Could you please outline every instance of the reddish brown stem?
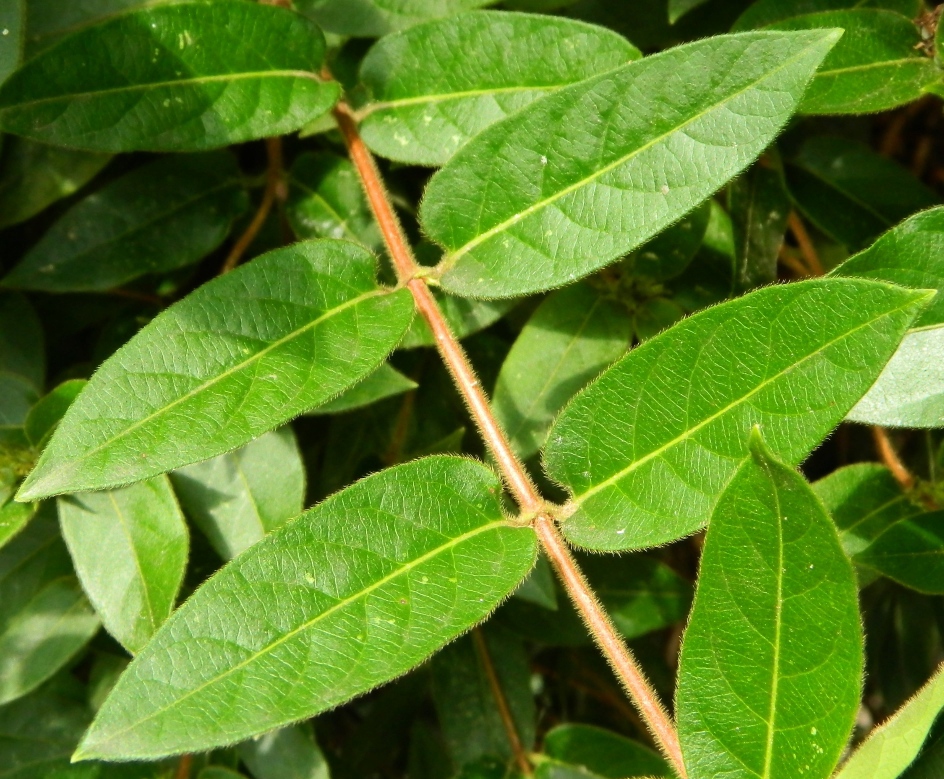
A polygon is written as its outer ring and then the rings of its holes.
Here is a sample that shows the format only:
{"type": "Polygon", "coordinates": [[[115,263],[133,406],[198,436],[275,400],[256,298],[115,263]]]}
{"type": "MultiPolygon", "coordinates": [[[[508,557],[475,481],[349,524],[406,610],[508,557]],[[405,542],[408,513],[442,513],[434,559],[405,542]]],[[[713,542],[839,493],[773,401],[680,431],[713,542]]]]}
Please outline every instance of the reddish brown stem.
{"type": "Polygon", "coordinates": [[[283,188],[282,175],[282,141],[280,137],[266,139],[268,162],[266,184],[260,204],[250,223],[234,244],[220,269],[220,274],[224,274],[235,268],[239,263],[246,251],[255,239],[263,226],[275,202],[280,196],[283,188]]]}
{"type": "Polygon", "coordinates": [[[597,600],[552,519],[542,514],[535,519],[534,528],[545,551],[592,636],[640,712],[655,740],[681,779],[687,776],[676,731],[671,720],[632,654],[597,600]]]}
{"type": "Polygon", "coordinates": [[[809,272],[813,276],[822,276],[825,272],[812,241],[802,221],[796,212],[792,211],[788,218],[788,224],[791,231],[796,240],[809,272]]]}
{"type": "Polygon", "coordinates": [[[180,757],[175,774],[175,779],[189,779],[191,773],[192,763],[192,754],[185,754],[180,757]]]}
{"type": "Polygon", "coordinates": [[[883,462],[904,490],[910,490],[914,485],[914,478],[901,460],[886,431],[881,427],[873,426],[872,431],[878,454],[883,462]]]}
{"type": "Polygon", "coordinates": [[[522,743],[508,703],[495,669],[483,633],[478,627],[471,632],[476,651],[486,675],[487,680],[494,699],[516,763],[520,771],[525,776],[530,778],[533,774],[532,767],[528,759],[526,751],[522,743]]]}

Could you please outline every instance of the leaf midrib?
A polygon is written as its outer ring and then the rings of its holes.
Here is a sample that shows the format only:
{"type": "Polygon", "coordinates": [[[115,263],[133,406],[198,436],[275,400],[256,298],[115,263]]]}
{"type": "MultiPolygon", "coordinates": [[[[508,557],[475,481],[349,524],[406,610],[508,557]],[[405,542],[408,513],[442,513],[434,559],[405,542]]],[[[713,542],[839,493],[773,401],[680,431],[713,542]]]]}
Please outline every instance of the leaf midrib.
{"type": "Polygon", "coordinates": [[[570,86],[582,79],[575,81],[570,81],[559,84],[536,86],[519,86],[487,88],[464,90],[447,93],[430,94],[384,101],[378,101],[367,104],[359,113],[359,118],[362,120],[374,113],[386,110],[395,110],[400,108],[433,103],[442,103],[498,94],[511,94],[523,92],[551,92],[570,86]]]}
{"type": "Polygon", "coordinates": [[[884,60],[874,62],[816,71],[815,79],[847,73],[887,67],[897,67],[901,64],[926,62],[933,65],[931,60],[921,57],[909,56],[911,57],[901,57],[896,59],[884,60]]]}
{"type": "Polygon", "coordinates": [[[656,449],[631,463],[603,481],[577,496],[573,499],[578,506],[597,492],[611,486],[642,465],[655,458],[689,438],[702,429],[758,393],[774,382],[779,380],[802,364],[820,354],[846,338],[850,337],[858,331],[872,326],[879,321],[914,305],[918,300],[914,298],[905,304],[885,312],[871,320],[855,327],[828,342],[778,373],[760,383],[749,392],[743,395],[656,449]]]}
{"type": "Polygon", "coordinates": [[[147,580],[144,573],[137,547],[126,516],[119,506],[112,490],[108,490],[107,494],[117,516],[121,530],[129,545],[133,562],[139,578],[149,626],[149,632],[152,636],[158,624],[155,615],[147,580]]]}
{"type": "MultiPolygon", "coordinates": [[[[404,564],[395,570],[354,594],[340,600],[324,611],[283,635],[256,653],[196,687],[145,717],[112,734],[104,743],[113,742],[123,735],[179,705],[184,701],[265,656],[279,646],[303,632],[308,630],[336,612],[352,604],[383,586],[439,555],[481,534],[498,528],[509,527],[505,519],[501,518],[477,527],[471,531],[452,538],[447,542],[404,564]]],[[[77,751],[81,751],[81,742],[77,751]]]]}
{"type": "Polygon", "coordinates": [[[774,499],[776,518],[777,551],[775,615],[774,620],[773,657],[771,677],[770,703],[767,722],[768,728],[763,771],[761,776],[765,779],[769,779],[772,766],[780,676],[783,607],[784,553],[783,526],[783,515],[780,494],[774,473],[765,460],[762,466],[770,482],[774,499]]]}
{"type": "MultiPolygon", "coordinates": [[[[796,55],[786,60],[776,68],[765,72],[762,76],[694,115],[646,143],[582,179],[514,214],[500,223],[470,240],[443,259],[440,265],[444,272],[449,270],[461,256],[525,218],[585,186],[624,164],[705,116],[724,107],[728,103],[749,91],[807,55],[812,45],[808,45],[796,55]]],[[[629,68],[645,60],[632,61],[625,67],[629,68]]],[[[816,42],[822,43],[822,38],[816,42]]]]}

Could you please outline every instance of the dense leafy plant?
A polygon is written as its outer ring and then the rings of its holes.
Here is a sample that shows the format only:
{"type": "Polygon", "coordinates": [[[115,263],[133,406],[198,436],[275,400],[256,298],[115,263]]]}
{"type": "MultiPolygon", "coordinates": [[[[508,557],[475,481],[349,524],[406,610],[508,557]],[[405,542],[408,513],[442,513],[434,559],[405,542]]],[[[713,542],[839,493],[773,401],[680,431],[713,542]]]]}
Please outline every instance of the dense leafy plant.
{"type": "Polygon", "coordinates": [[[626,777],[916,779],[944,776],[944,514],[944,113],[944,33],[922,0],[669,0],[626,4],[601,0],[187,0],[183,2],[8,0],[0,8],[0,230],[0,777],[341,779],[345,777],[619,779],[626,777]]]}

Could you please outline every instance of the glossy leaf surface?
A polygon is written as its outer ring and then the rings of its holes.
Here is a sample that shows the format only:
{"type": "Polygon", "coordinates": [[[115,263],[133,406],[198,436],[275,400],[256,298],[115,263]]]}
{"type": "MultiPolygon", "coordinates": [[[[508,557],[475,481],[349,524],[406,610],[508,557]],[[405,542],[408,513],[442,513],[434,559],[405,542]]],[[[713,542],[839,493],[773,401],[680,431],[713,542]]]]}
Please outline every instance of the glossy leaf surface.
{"type": "Polygon", "coordinates": [[[223,151],[208,154],[167,157],[145,165],[82,200],[55,223],[3,281],[6,287],[61,292],[103,290],[116,287],[147,273],[163,273],[198,261],[222,243],[233,221],[248,207],[248,198],[242,186],[236,159],[223,151]]]}
{"type": "Polygon", "coordinates": [[[664,759],[646,746],[613,732],[589,725],[575,724],[566,724],[555,727],[545,736],[544,750],[547,755],[561,762],[580,767],[606,779],[624,779],[628,777],[668,777],[673,775],[664,759]]]}
{"type": "Polygon", "coordinates": [[[944,361],[944,325],[909,332],[874,384],[849,413],[847,418],[852,421],[889,427],[935,428],[944,426],[944,361]]]}
{"type": "Polygon", "coordinates": [[[299,0],[296,4],[300,11],[312,18],[325,30],[337,34],[364,37],[378,37],[429,20],[492,4],[495,0],[299,0]]]}
{"type": "Polygon", "coordinates": [[[501,368],[492,401],[494,413],[507,432],[511,445],[522,458],[528,458],[542,447],[551,423],[569,399],[611,363],[624,354],[630,344],[631,320],[628,311],[618,303],[604,298],[600,292],[585,284],[579,284],[553,293],[539,306],[523,328],[501,368]]]}
{"type": "Polygon", "coordinates": [[[836,775],[834,779],[898,779],[918,754],[933,724],[944,706],[944,673],[939,671],[921,690],[889,719],[874,730],[866,741],[858,746],[836,775]]]}
{"type": "Polygon", "coordinates": [[[412,302],[406,289],[391,293],[376,287],[374,258],[366,250],[346,242],[312,241],[277,250],[210,282],[158,316],[103,365],[64,418],[20,494],[29,497],[121,485],[229,451],[341,392],[375,369],[403,335],[412,317],[412,302]]]}
{"type": "Polygon", "coordinates": [[[559,286],[587,274],[636,247],[685,214],[750,163],[775,136],[795,108],[813,72],[837,40],[839,32],[819,31],[799,33],[751,33],[705,39],[655,55],[557,92],[482,132],[432,178],[420,211],[427,234],[447,249],[442,283],[445,290],[476,297],[506,297],[559,286]]]}
{"type": "Polygon", "coordinates": [[[944,594],[944,512],[936,511],[911,517],[892,525],[880,535],[863,551],[855,556],[855,561],[871,568],[881,574],[917,591],[932,594],[944,594]]]}
{"type": "Polygon", "coordinates": [[[362,133],[369,146],[379,155],[407,163],[435,166],[444,164],[460,147],[482,130],[550,92],[615,68],[640,57],[641,52],[613,31],[569,19],[505,12],[480,11],[423,24],[384,38],[371,49],[361,66],[360,75],[373,100],[362,111],[362,133]]]}
{"type": "Polygon", "coordinates": [[[210,541],[213,547],[224,560],[230,560],[260,540],[269,532],[302,512],[305,492],[305,472],[295,437],[290,428],[286,427],[263,435],[241,448],[209,460],[191,465],[173,472],[171,480],[184,510],[210,541]]]}
{"type": "Polygon", "coordinates": [[[833,524],[800,474],[775,460],[756,432],[752,436],[752,454],[729,484],[712,516],[701,561],[698,590],[682,648],[676,706],[680,739],[690,779],[807,777],[828,778],[846,745],[858,711],[862,680],[863,652],[857,590],[851,565],[841,548],[833,524]]]}
{"type": "Polygon", "coordinates": [[[323,711],[407,671],[444,644],[484,618],[525,576],[534,562],[535,538],[530,529],[511,527],[501,514],[499,481],[488,469],[467,459],[437,457],[416,461],[372,476],[339,493],[246,551],[198,590],[136,658],[104,704],[78,752],[83,757],[140,758],[202,749],[258,734],[323,711]],[[222,700],[233,702],[225,711],[215,704],[222,700]]]}
{"type": "Polygon", "coordinates": [[[81,583],[107,630],[132,654],[142,649],[174,609],[188,559],[189,535],[169,480],[162,476],[120,489],[68,496],[57,501],[62,532],[81,583]]]}
{"type": "Polygon", "coordinates": [[[661,544],[691,533],[707,522],[718,496],[747,453],[745,438],[753,425],[760,424],[773,451],[789,463],[799,463],[841,419],[872,383],[929,295],[868,281],[829,279],[762,288],[744,297],[697,314],[630,352],[569,403],[550,431],[543,458],[548,474],[572,493],[571,513],[562,530],[573,543],[595,549],[629,549],[661,544]],[[823,309],[832,312],[828,319],[818,315],[823,309]]]}
{"type": "Polygon", "coordinates": [[[158,6],[123,14],[73,34],[29,61],[0,87],[0,128],[42,142],[97,151],[178,151],[207,149],[296,130],[331,107],[338,95],[337,85],[321,81],[318,76],[324,57],[324,38],[316,26],[300,16],[280,8],[259,4],[215,0],[158,6]]]}

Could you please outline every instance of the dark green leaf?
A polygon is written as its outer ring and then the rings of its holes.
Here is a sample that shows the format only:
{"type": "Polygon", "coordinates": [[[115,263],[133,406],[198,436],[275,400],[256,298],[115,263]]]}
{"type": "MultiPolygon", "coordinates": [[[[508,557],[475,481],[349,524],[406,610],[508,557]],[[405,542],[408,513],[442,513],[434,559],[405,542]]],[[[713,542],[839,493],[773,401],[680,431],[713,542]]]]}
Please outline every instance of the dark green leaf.
{"type": "Polygon", "coordinates": [[[353,165],[349,160],[326,152],[301,154],[293,163],[289,176],[289,197],[286,214],[294,232],[300,239],[315,238],[333,238],[352,240],[374,250],[382,247],[382,238],[368,205],[353,165]]]}
{"type": "Polygon", "coordinates": [[[506,701],[523,748],[530,751],[534,743],[536,727],[536,709],[530,685],[531,674],[525,649],[518,638],[503,631],[481,630],[481,636],[466,636],[443,650],[431,661],[432,693],[438,716],[453,764],[459,768],[487,756],[509,760],[513,754],[485,664],[491,664],[506,701]]]}
{"type": "Polygon", "coordinates": [[[249,205],[234,156],[224,152],[212,152],[207,154],[165,157],[137,169],[82,200],[63,215],[2,282],[7,287],[58,292],[104,290],[116,287],[147,273],[164,273],[198,261],[221,244],[234,221],[249,205]]]}
{"type": "Polygon", "coordinates": [[[178,752],[197,751],[247,737],[312,716],[403,673],[484,617],[519,583],[534,563],[535,539],[531,530],[510,526],[501,513],[499,480],[480,464],[459,458],[439,457],[415,461],[360,481],[254,545],[201,587],[172,617],[133,662],[103,706],[78,751],[78,756],[135,759],[178,752]]]}
{"type": "Polygon", "coordinates": [[[240,756],[255,779],[330,779],[328,766],[314,738],[310,725],[300,724],[277,730],[246,742],[239,747],[240,756]]]}
{"type": "MultiPolygon", "coordinates": [[[[436,291],[434,295],[446,321],[456,338],[463,338],[486,328],[504,316],[519,301],[513,300],[475,300],[456,297],[436,291]]],[[[406,349],[434,345],[435,341],[423,317],[416,317],[400,344],[400,348],[406,349]]]]}
{"type": "Polygon", "coordinates": [[[668,777],[673,775],[664,759],[646,746],[615,733],[594,726],[579,724],[564,724],[556,727],[545,735],[544,750],[548,756],[561,762],[581,767],[605,779],[621,779],[640,776],[668,777]]]}
{"type": "Polygon", "coordinates": [[[828,777],[846,745],[859,709],[863,661],[862,632],[856,585],[851,565],[840,546],[835,528],[811,489],[797,472],[775,460],[755,430],[751,443],[752,455],[737,472],[720,499],[707,532],[695,602],[682,647],[676,705],[680,739],[690,779],[793,779],[804,776],[820,779],[828,777]]]}
{"type": "Polygon", "coordinates": [[[655,55],[562,90],[535,103],[482,132],[431,179],[420,213],[427,234],[447,248],[441,284],[450,292],[477,297],[507,297],[562,285],[601,267],[638,246],[684,215],[751,162],[770,142],[793,111],[811,75],[838,38],[839,32],[820,31],[799,33],[750,33],[705,39],[655,55]],[[724,73],[724,78],[705,79],[705,72],[724,73]]]}
{"type": "Polygon", "coordinates": [[[94,177],[111,160],[111,155],[56,147],[22,138],[4,138],[3,165],[0,174],[0,228],[21,222],[37,214],[56,201],[74,193],[94,177]]]}
{"type": "Polygon", "coordinates": [[[686,314],[685,310],[675,301],[659,297],[645,300],[637,304],[633,313],[633,332],[636,339],[640,342],[647,340],[667,329],[683,318],[686,314]]]}
{"type": "Polygon", "coordinates": [[[919,0],[757,0],[737,19],[732,28],[733,32],[761,28],[780,21],[803,15],[825,11],[855,8],[882,8],[900,13],[908,17],[914,17],[919,13],[923,3],[919,0]]]}
{"type": "Polygon", "coordinates": [[[173,611],[188,559],[189,535],[169,481],[164,475],[122,489],[66,496],[58,500],[61,529],[81,583],[106,629],[132,654],[141,650],[173,611]]]}
{"type": "Polygon", "coordinates": [[[867,740],[856,749],[836,775],[834,779],[898,779],[917,756],[938,715],[944,707],[944,672],[938,672],[920,691],[888,720],[872,732],[867,740]]]}
{"type": "Polygon", "coordinates": [[[907,497],[891,473],[886,467],[873,463],[860,463],[841,468],[813,484],[813,489],[832,517],[839,531],[841,543],[847,554],[851,556],[861,552],[885,530],[895,522],[919,514],[922,510],[907,497]]]}
{"type": "Polygon", "coordinates": [[[245,779],[244,775],[235,770],[222,766],[212,765],[202,769],[198,775],[197,779],[245,779]]]}
{"type": "Polygon", "coordinates": [[[691,317],[630,352],[569,403],[549,433],[544,459],[548,474],[571,491],[570,514],[563,524],[563,533],[576,544],[595,549],[630,549],[662,544],[693,532],[705,524],[721,492],[747,453],[746,436],[753,425],[761,424],[775,453],[790,463],[799,463],[842,418],[873,381],[930,295],[863,280],[824,279],[764,288],[691,317]]]}
{"type": "Polygon", "coordinates": [[[31,445],[39,450],[43,447],[69,407],[87,383],[84,379],[72,379],[64,382],[56,387],[49,393],[38,401],[30,410],[24,422],[24,432],[31,445]]]}
{"type": "Polygon", "coordinates": [[[26,0],[7,0],[0,8],[0,84],[19,66],[22,57],[25,34],[26,9],[25,4],[26,0]]]}
{"type": "Polygon", "coordinates": [[[0,373],[11,374],[20,377],[37,391],[42,391],[45,381],[45,346],[42,326],[33,308],[24,296],[15,292],[0,291],[0,373]]]}
{"type": "Polygon", "coordinates": [[[335,399],[308,412],[308,415],[336,414],[360,408],[385,398],[401,394],[416,388],[417,384],[389,365],[385,363],[370,375],[335,399]]]}
{"type": "Polygon", "coordinates": [[[84,0],[64,4],[57,0],[26,0],[28,15],[28,30],[27,51],[30,56],[54,43],[60,38],[81,28],[103,20],[108,17],[145,5],[152,5],[169,0],[84,0]]]}
{"type": "Polygon", "coordinates": [[[774,282],[777,278],[777,259],[783,240],[791,207],[791,203],[785,186],[782,170],[772,164],[761,161],[733,182],[729,190],[728,200],[734,234],[734,245],[736,262],[735,291],[743,291],[774,282]]]}
{"type": "Polygon", "coordinates": [[[297,14],[265,4],[211,0],[158,6],[124,14],[78,32],[32,58],[0,87],[0,126],[3,130],[44,142],[97,151],[159,150],[164,151],[201,150],[294,131],[328,109],[338,97],[338,86],[319,79],[326,44],[318,28],[297,14]]]}
{"type": "Polygon", "coordinates": [[[712,210],[710,202],[707,202],[645,244],[632,255],[634,273],[641,274],[660,281],[676,277],[688,266],[702,244],[710,219],[712,210]]]}
{"type": "Polygon", "coordinates": [[[375,370],[405,332],[414,311],[408,290],[390,292],[376,287],[374,256],[352,243],[314,240],[275,251],[210,282],[158,316],[101,367],[65,417],[21,491],[25,499],[78,490],[111,487],[147,477],[229,451],[334,396],[375,370]]]}
{"type": "Polygon", "coordinates": [[[625,307],[604,297],[600,292],[586,284],[578,284],[553,293],[538,307],[521,332],[502,366],[493,396],[493,411],[507,432],[510,444],[522,458],[528,458],[542,447],[551,423],[570,398],[628,349],[631,333],[631,319],[625,307]]]}
{"type": "Polygon", "coordinates": [[[863,248],[879,235],[914,213],[940,203],[941,198],[895,162],[879,155],[868,147],[847,138],[820,136],[806,142],[797,156],[786,167],[788,188],[799,208],[820,229],[854,252],[863,248]]]}
{"type": "Polygon", "coordinates": [[[444,164],[458,149],[479,132],[548,93],[615,68],[641,56],[639,50],[611,30],[564,18],[482,10],[431,22],[382,39],[366,56],[359,73],[373,100],[361,110],[363,138],[377,154],[407,163],[435,166],[444,164]]]}
{"type": "Polygon", "coordinates": [[[843,37],[825,59],[803,99],[798,111],[808,114],[828,114],[867,113],[885,110],[916,100],[922,96],[924,87],[940,77],[940,72],[932,60],[916,49],[920,39],[917,28],[910,18],[885,10],[858,8],[854,10],[830,11],[800,16],[772,25],[769,29],[792,30],[808,30],[824,28],[841,28],[845,30],[843,37]]]}
{"type": "Polygon", "coordinates": [[[496,0],[295,0],[300,11],[313,19],[325,30],[337,34],[364,37],[379,37],[421,22],[492,4],[496,0]]]}
{"type": "Polygon", "coordinates": [[[670,23],[674,24],[677,20],[692,10],[700,6],[705,4],[708,0],[668,0],[669,18],[670,23]]]}
{"type": "MultiPolygon", "coordinates": [[[[916,288],[944,290],[944,207],[937,207],[916,214],[897,225],[883,235],[868,248],[847,260],[831,271],[830,275],[869,278],[916,288]]],[[[944,323],[944,294],[939,293],[914,324],[915,328],[944,323]]]]}
{"type": "Polygon", "coordinates": [[[854,559],[856,563],[870,567],[882,575],[920,592],[931,594],[944,594],[944,512],[936,511],[911,517],[894,524],[877,537],[865,550],[857,554],[854,559]]]}
{"type": "Polygon", "coordinates": [[[305,493],[305,471],[292,428],[285,427],[261,436],[240,449],[172,472],[171,481],[185,511],[209,539],[214,548],[224,560],[230,560],[260,540],[269,532],[302,512],[305,493]]]}

